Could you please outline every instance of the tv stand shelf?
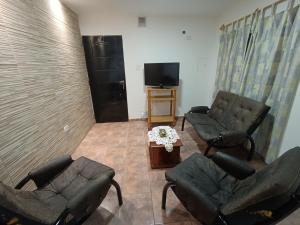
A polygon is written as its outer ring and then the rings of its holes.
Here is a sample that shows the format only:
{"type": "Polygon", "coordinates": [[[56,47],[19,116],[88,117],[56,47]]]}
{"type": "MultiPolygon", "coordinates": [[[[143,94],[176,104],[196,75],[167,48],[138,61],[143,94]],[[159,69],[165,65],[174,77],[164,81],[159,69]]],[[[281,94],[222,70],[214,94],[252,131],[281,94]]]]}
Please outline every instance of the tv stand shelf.
{"type": "Polygon", "coordinates": [[[172,125],[175,125],[176,121],[176,114],[175,116],[176,110],[176,88],[162,88],[148,87],[147,90],[148,110],[148,129],[152,129],[151,128],[154,123],[172,123],[172,125]],[[152,106],[154,102],[162,102],[162,101],[166,102],[170,102],[170,114],[168,115],[153,115],[152,110],[152,106]],[[155,95],[156,92],[161,93],[163,92],[163,95],[155,95]]]}
{"type": "Polygon", "coordinates": [[[152,101],[168,101],[175,100],[175,98],[171,96],[152,96],[152,101]]]}

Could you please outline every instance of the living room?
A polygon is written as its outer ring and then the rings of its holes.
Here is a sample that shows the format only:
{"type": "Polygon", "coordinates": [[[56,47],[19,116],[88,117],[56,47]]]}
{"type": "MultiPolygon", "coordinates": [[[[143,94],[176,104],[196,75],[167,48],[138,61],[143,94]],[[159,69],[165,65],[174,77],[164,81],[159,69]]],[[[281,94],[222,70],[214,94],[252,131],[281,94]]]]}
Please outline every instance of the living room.
{"type": "MultiPolygon", "coordinates": [[[[281,198],[262,206],[256,198],[246,207],[238,206],[240,214],[224,208],[224,200],[234,199],[234,189],[227,190],[214,211],[200,195],[209,195],[199,182],[209,176],[214,176],[213,169],[226,176],[224,187],[231,187],[231,178],[236,176],[254,190],[266,183],[262,180],[261,185],[250,183],[263,173],[271,172],[274,179],[278,176],[273,166],[282,159],[288,159],[286,167],[280,163],[280,172],[287,168],[286,177],[296,176],[300,165],[291,163],[297,159],[298,133],[298,121],[300,113],[299,66],[299,1],[285,0],[256,0],[252,1],[232,0],[147,1],[143,0],[110,1],[54,0],[25,1],[0,0],[0,87],[1,105],[0,110],[2,129],[0,137],[0,221],[5,224],[166,224],[174,225],[211,224],[299,224],[298,191],[288,196],[291,200],[281,204],[281,198]],[[174,75],[176,82],[172,84],[155,82],[151,66],[167,67],[171,65],[176,67],[174,75]],[[104,185],[101,176],[100,188],[83,193],[92,177],[103,172],[109,181],[104,185]],[[201,171],[211,167],[205,174],[182,173],[196,160],[201,160],[201,171]],[[181,178],[190,177],[198,180],[194,189],[184,188],[185,181],[173,180],[172,174],[180,174],[181,178]],[[222,124],[222,130],[217,126],[218,135],[213,140],[203,133],[207,128],[211,136],[211,127],[205,128],[209,125],[222,124]],[[44,202],[29,202],[23,198],[29,195],[44,202]],[[235,119],[244,120],[244,114],[247,120],[244,125],[245,133],[235,119]],[[244,107],[253,112],[235,111],[236,107],[244,107]],[[37,170],[54,161],[59,162],[43,170],[37,170]],[[234,113],[214,113],[214,109],[229,111],[234,113]],[[228,142],[234,149],[228,149],[221,142],[228,142]],[[223,101],[230,101],[231,108],[224,106],[223,101]],[[158,139],[163,142],[170,133],[167,143],[158,144],[158,139]],[[163,100],[164,94],[172,90],[172,94],[163,100]],[[54,171],[56,167],[61,169],[61,177],[54,171]],[[268,19],[265,26],[260,12],[268,19]],[[223,158],[230,159],[230,170],[223,158]],[[166,117],[156,117],[151,115],[170,114],[166,117]],[[244,167],[234,167],[236,161],[244,167]],[[71,203],[65,200],[77,196],[71,203]],[[155,123],[155,118],[161,121],[166,123],[155,123]],[[111,81],[118,77],[117,84],[111,81]],[[234,124],[238,126],[236,130],[232,128],[234,124]],[[276,210],[274,205],[282,208],[276,210]]],[[[285,190],[293,184],[278,183],[275,189],[266,189],[264,193],[278,194],[278,190],[285,190]]],[[[239,200],[240,205],[248,194],[244,191],[239,200]]],[[[278,179],[283,182],[293,182],[287,179],[278,179]]]]}

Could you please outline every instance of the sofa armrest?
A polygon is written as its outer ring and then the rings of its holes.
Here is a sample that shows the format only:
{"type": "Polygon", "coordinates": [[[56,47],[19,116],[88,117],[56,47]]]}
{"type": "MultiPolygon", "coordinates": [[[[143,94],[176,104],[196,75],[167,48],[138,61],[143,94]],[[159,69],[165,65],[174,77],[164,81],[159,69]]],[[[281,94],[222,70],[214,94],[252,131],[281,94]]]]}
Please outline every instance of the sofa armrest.
{"type": "Polygon", "coordinates": [[[206,224],[212,224],[218,215],[218,207],[208,198],[194,186],[190,183],[183,179],[178,179],[176,182],[176,186],[174,187],[176,194],[179,198],[183,204],[194,217],[203,222],[206,224]]]}
{"type": "Polygon", "coordinates": [[[85,216],[85,214],[90,213],[96,209],[100,204],[102,200],[101,196],[102,197],[104,197],[109,189],[111,185],[111,178],[108,176],[103,175],[98,178],[87,183],[85,187],[83,187],[79,193],[67,203],[67,208],[72,215],[76,218],[79,219],[83,216],[85,216]]]}
{"type": "MultiPolygon", "coordinates": [[[[249,141],[250,145],[249,156],[248,154],[247,160],[249,161],[253,158],[255,151],[255,143],[252,137],[245,132],[239,131],[224,131],[220,133],[219,132],[219,136],[209,140],[207,142],[210,147],[212,146],[217,147],[233,147],[238,146],[243,144],[247,141],[249,141]]],[[[206,151],[205,155],[209,152],[207,151],[206,151]]]]}
{"type": "Polygon", "coordinates": [[[246,142],[248,138],[248,136],[246,132],[238,131],[234,131],[230,130],[228,131],[224,131],[219,133],[219,137],[211,141],[218,145],[226,147],[237,146],[242,144],[246,142]]]}
{"type": "Polygon", "coordinates": [[[31,171],[28,175],[29,178],[33,180],[38,188],[42,187],[48,183],[56,176],[60,173],[66,168],[73,162],[72,157],[68,155],[51,161],[46,164],[31,171]]]}
{"type": "Polygon", "coordinates": [[[200,113],[205,114],[209,111],[209,107],[205,106],[194,106],[196,107],[192,107],[189,112],[190,113],[200,113]]]}
{"type": "Polygon", "coordinates": [[[246,178],[251,175],[255,173],[255,169],[250,166],[245,162],[233,157],[221,152],[217,152],[212,156],[212,160],[220,167],[229,174],[241,180],[246,178]]]}

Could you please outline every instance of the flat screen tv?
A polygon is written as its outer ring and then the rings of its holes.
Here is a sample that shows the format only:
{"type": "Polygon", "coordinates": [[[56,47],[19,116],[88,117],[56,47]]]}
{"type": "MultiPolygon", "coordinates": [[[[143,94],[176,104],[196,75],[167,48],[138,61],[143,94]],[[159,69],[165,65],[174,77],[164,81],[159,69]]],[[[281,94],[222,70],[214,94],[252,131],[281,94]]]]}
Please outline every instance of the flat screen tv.
{"type": "Polygon", "coordinates": [[[179,70],[180,64],[178,63],[146,63],[145,62],[144,67],[145,85],[150,86],[157,86],[161,87],[170,86],[178,86],[179,84],[179,70]]]}

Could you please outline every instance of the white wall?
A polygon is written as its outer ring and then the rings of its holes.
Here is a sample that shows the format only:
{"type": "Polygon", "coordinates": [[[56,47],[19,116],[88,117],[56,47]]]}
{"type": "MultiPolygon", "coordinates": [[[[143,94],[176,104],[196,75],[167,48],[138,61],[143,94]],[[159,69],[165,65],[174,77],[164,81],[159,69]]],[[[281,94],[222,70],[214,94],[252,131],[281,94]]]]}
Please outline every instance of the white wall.
{"type": "MultiPolygon", "coordinates": [[[[271,3],[275,2],[275,0],[253,0],[249,1],[240,1],[233,5],[230,9],[225,11],[219,18],[179,17],[147,17],[147,28],[137,28],[137,16],[110,12],[94,14],[85,14],[79,15],[80,28],[83,35],[123,35],[126,78],[127,80],[127,90],[129,113],[130,119],[143,117],[146,110],[146,100],[145,89],[143,83],[143,63],[148,62],[158,62],[179,61],[181,64],[181,71],[180,76],[182,83],[179,89],[177,115],[182,115],[193,105],[210,105],[213,91],[216,72],[219,38],[219,27],[252,12],[257,8],[261,8],[271,3]],[[181,30],[187,30],[187,36],[181,34],[181,30]],[[191,35],[191,40],[186,39],[188,35],[191,35]]],[[[282,144],[281,153],[285,150],[293,146],[300,145],[300,141],[297,137],[298,128],[295,123],[300,120],[300,89],[299,87],[297,93],[291,113],[290,118],[282,144]]]]}
{"type": "MultiPolygon", "coordinates": [[[[280,154],[283,154],[287,150],[291,148],[296,146],[300,146],[300,138],[299,136],[300,130],[298,125],[300,120],[300,86],[298,88],[290,116],[281,147],[280,154]]],[[[258,8],[262,8],[277,1],[278,0],[252,0],[250,1],[242,1],[234,5],[231,9],[227,11],[220,17],[219,22],[219,26],[226,24],[233,21],[254,11],[258,8]]]]}
{"type": "Polygon", "coordinates": [[[209,105],[210,103],[215,74],[215,68],[212,49],[216,47],[215,45],[217,37],[216,32],[217,19],[193,17],[147,17],[147,26],[144,28],[138,28],[137,23],[137,16],[125,14],[108,12],[106,13],[101,12],[97,14],[85,14],[79,15],[80,28],[82,35],[123,35],[123,40],[124,56],[127,87],[128,106],[130,119],[145,117],[146,107],[146,95],[144,83],[143,64],[150,62],[180,62],[180,75],[181,83],[178,89],[177,115],[183,115],[192,105],[209,105]],[[187,31],[186,35],[181,34],[183,30],[187,31]]]}

